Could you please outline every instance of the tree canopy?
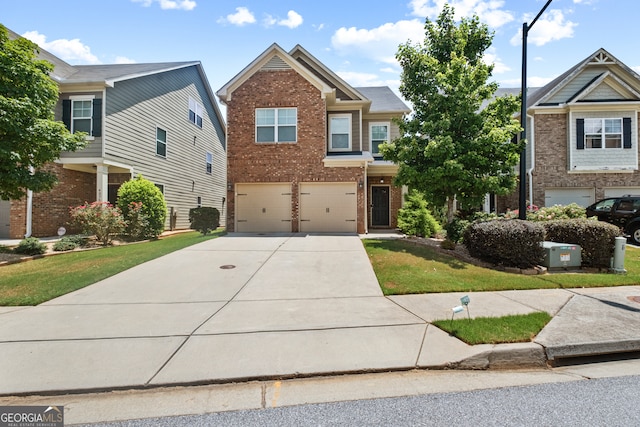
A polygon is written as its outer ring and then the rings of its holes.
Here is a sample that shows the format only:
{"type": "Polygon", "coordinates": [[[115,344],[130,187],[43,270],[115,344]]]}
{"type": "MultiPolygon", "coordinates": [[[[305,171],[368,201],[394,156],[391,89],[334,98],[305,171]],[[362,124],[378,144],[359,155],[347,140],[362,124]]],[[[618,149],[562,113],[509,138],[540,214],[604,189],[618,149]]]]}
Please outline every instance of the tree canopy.
{"type": "Polygon", "coordinates": [[[492,74],[493,66],[483,62],[484,53],[491,45],[493,35],[477,16],[462,19],[457,26],[454,20],[454,9],[446,4],[435,22],[426,19],[424,42],[413,45],[410,41],[399,47],[396,57],[402,68],[400,92],[413,106],[412,113],[399,121],[400,137],[380,148],[385,159],[395,161],[399,166],[396,182],[422,191],[430,202],[438,206],[448,206],[448,220],[453,218],[454,199],[469,205],[480,205],[487,193],[506,194],[514,190],[517,183],[514,167],[518,162],[522,145],[513,143],[512,139],[521,129],[514,115],[519,109],[519,99],[514,96],[494,97],[498,87],[497,83],[488,81],[492,74]]]}
{"type": "Polygon", "coordinates": [[[37,45],[25,38],[9,39],[8,30],[0,24],[0,198],[9,199],[19,199],[25,195],[27,188],[37,192],[50,190],[57,181],[53,173],[37,169],[45,164],[58,158],[61,151],[74,151],[85,146],[84,134],[70,134],[62,122],[54,121],[53,110],[58,98],[58,87],[48,74],[54,69],[51,63],[37,58],[37,45]]]}

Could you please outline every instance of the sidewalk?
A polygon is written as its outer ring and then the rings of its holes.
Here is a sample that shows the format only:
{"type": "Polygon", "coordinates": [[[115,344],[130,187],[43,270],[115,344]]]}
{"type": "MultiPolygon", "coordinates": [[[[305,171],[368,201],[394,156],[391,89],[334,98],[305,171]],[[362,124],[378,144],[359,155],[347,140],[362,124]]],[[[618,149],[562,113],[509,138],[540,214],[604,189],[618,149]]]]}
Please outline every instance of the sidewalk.
{"type": "Polygon", "coordinates": [[[358,236],[340,236],[285,234],[264,236],[232,234],[178,251],[124,272],[96,284],[34,307],[0,307],[0,395],[58,393],[214,383],[360,372],[451,368],[474,369],[545,366],[548,359],[603,353],[640,350],[640,304],[628,298],[640,295],[640,286],[617,288],[469,293],[471,316],[499,316],[545,310],[555,317],[532,343],[468,346],[428,323],[435,319],[448,319],[462,294],[435,294],[383,297],[358,236]]]}

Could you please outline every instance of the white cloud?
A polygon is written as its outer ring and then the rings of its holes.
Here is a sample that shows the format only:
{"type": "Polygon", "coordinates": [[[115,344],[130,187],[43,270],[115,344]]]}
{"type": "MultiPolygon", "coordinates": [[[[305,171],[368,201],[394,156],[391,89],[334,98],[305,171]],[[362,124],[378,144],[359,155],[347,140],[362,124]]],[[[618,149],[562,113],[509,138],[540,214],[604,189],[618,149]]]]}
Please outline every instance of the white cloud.
{"type": "MultiPolygon", "coordinates": [[[[564,14],[559,10],[550,10],[537,21],[528,34],[527,41],[537,46],[541,46],[549,42],[573,37],[574,29],[578,24],[564,19],[564,14]]],[[[510,42],[513,46],[522,44],[522,29],[520,29],[517,34],[513,36],[510,42]]],[[[529,22],[534,17],[530,16],[525,16],[525,22],[529,22]]]]}
{"type": "Polygon", "coordinates": [[[132,59],[122,56],[116,56],[115,61],[116,64],[129,64],[136,63],[136,61],[132,59]]]}
{"type": "Polygon", "coordinates": [[[197,5],[195,1],[191,0],[132,0],[133,2],[142,3],[142,6],[147,7],[151,6],[155,2],[159,3],[161,9],[166,10],[185,10],[189,11],[194,9],[197,5]]]}
{"type": "Polygon", "coordinates": [[[323,23],[317,25],[315,24],[311,25],[315,28],[316,31],[322,31],[320,30],[324,29],[325,24],[323,23]]]}
{"type": "Polygon", "coordinates": [[[438,17],[446,3],[453,7],[455,12],[455,19],[459,20],[460,18],[465,17],[469,18],[475,14],[481,21],[493,28],[497,28],[505,24],[514,20],[514,16],[512,12],[503,9],[504,4],[504,0],[411,0],[409,5],[412,10],[411,14],[415,16],[427,18],[433,20],[438,17]]]}
{"type": "Polygon", "coordinates": [[[408,41],[413,43],[422,42],[424,38],[424,24],[416,19],[414,20],[404,20],[393,23],[387,23],[372,29],[359,29],[355,27],[347,28],[343,27],[337,30],[332,37],[332,46],[339,53],[351,56],[360,56],[391,64],[396,64],[395,56],[399,45],[408,41]]]}
{"type": "MultiPolygon", "coordinates": [[[[527,76],[528,87],[541,87],[552,81],[556,77],[549,77],[527,76]]],[[[521,78],[516,79],[500,80],[499,83],[500,87],[507,88],[521,87],[521,78]]]]}
{"type": "Polygon", "coordinates": [[[223,23],[229,23],[233,25],[242,26],[255,23],[256,21],[254,14],[246,7],[236,7],[236,14],[230,14],[225,17],[218,20],[218,22],[223,23]]]}
{"type": "Polygon", "coordinates": [[[65,61],[80,64],[99,64],[100,62],[98,58],[92,54],[89,47],[85,45],[78,39],[74,39],[70,40],[66,39],[60,39],[49,42],[46,41],[46,36],[41,34],[36,31],[30,31],[23,34],[22,36],[34,42],[44,49],[57,56],[65,61]]]}
{"type": "Polygon", "coordinates": [[[287,14],[287,19],[283,19],[278,21],[278,25],[287,27],[291,29],[297,28],[299,26],[304,22],[302,16],[293,10],[289,10],[287,14]]]}
{"type": "Polygon", "coordinates": [[[384,85],[384,81],[376,74],[370,73],[357,72],[349,71],[338,71],[337,73],[341,78],[347,82],[352,86],[356,87],[367,86],[380,86],[384,85]]]}
{"type": "Polygon", "coordinates": [[[483,61],[487,64],[494,64],[493,74],[500,74],[505,73],[512,70],[506,64],[502,62],[498,55],[496,53],[495,48],[491,47],[484,52],[483,61]]]}

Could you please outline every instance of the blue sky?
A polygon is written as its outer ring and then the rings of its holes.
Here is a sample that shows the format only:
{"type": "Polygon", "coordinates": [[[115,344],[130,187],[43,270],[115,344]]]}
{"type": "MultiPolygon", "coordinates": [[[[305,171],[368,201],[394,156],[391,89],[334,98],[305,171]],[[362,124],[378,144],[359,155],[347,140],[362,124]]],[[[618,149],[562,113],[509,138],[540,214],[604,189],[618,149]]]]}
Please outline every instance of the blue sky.
{"type": "MultiPolygon", "coordinates": [[[[401,71],[394,58],[398,45],[410,40],[414,43],[423,41],[425,17],[435,20],[445,0],[325,1],[203,0],[1,0],[0,23],[33,41],[71,64],[132,63],[201,60],[213,91],[220,88],[274,42],[288,51],[298,43],[353,86],[389,86],[397,91],[401,71]]],[[[530,86],[541,86],[601,47],[640,73],[640,57],[635,46],[640,35],[637,20],[640,15],[640,0],[554,0],[529,33],[528,54],[528,81],[530,86]]],[[[521,30],[523,22],[530,22],[547,0],[448,0],[459,16],[478,15],[495,33],[493,44],[484,59],[495,64],[493,79],[505,87],[519,87],[521,71],[521,30]]]]}

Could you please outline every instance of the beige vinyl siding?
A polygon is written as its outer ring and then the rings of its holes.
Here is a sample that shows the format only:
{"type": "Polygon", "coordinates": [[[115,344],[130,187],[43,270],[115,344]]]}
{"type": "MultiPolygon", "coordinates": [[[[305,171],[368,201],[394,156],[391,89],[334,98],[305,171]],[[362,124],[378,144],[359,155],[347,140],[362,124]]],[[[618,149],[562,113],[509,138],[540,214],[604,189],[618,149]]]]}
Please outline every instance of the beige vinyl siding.
{"type": "Polygon", "coordinates": [[[214,207],[221,211],[221,225],[226,221],[226,208],[223,204],[223,199],[226,195],[226,156],[224,144],[225,136],[197,69],[193,66],[168,72],[115,83],[115,87],[107,89],[107,98],[105,127],[106,136],[105,159],[133,166],[134,175],[140,174],[153,182],[163,184],[168,211],[173,207],[177,214],[176,228],[189,228],[188,209],[197,207],[198,197],[202,197],[200,205],[214,207]],[[189,121],[189,96],[204,106],[202,129],[189,121]],[[156,141],[155,134],[157,126],[167,132],[167,157],[156,156],[156,141]],[[213,154],[213,166],[211,175],[206,172],[206,152],[213,154]]]}
{"type": "Polygon", "coordinates": [[[371,123],[388,123],[390,126],[389,133],[390,131],[389,139],[390,140],[386,142],[391,142],[400,136],[399,127],[392,120],[392,118],[382,118],[378,119],[368,119],[363,121],[363,125],[362,129],[363,135],[363,146],[362,151],[372,152],[370,151],[372,150],[371,146],[370,127],[371,123]]]}

